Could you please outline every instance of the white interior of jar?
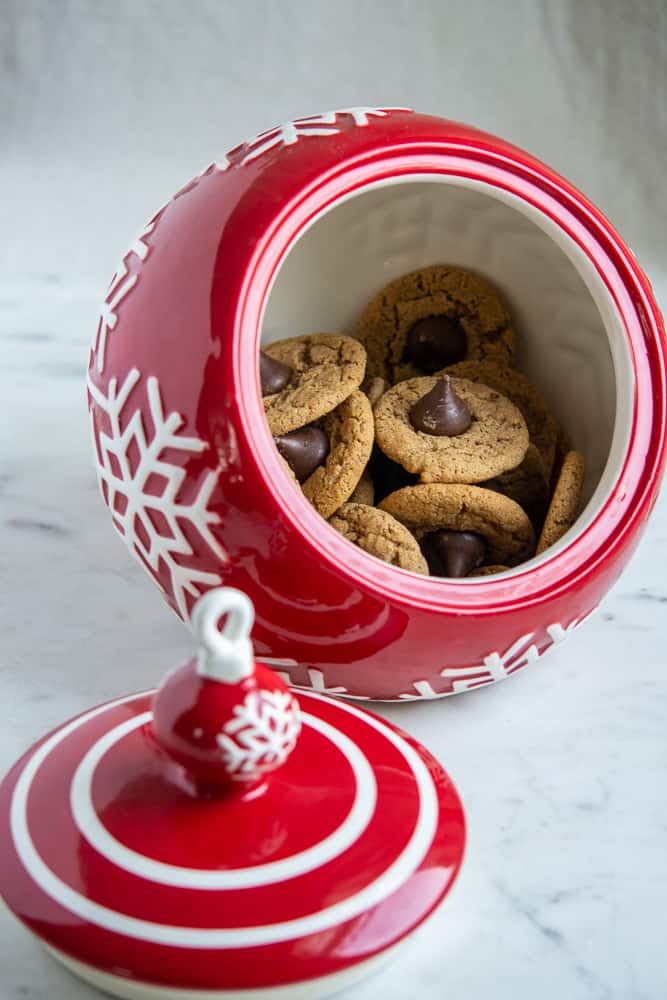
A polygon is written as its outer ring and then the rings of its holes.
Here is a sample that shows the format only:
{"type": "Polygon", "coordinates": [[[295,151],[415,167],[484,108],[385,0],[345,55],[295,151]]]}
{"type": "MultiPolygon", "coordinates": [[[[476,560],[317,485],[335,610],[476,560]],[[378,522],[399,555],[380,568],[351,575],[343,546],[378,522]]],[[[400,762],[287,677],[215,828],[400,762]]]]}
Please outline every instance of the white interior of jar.
{"type": "Polygon", "coordinates": [[[574,447],[586,457],[586,473],[580,515],[569,533],[542,555],[515,569],[515,573],[551,557],[584,531],[602,507],[621,471],[628,445],[634,402],[634,381],[628,347],[619,313],[595,266],[571,238],[540,211],[514,195],[477,181],[449,176],[415,175],[373,183],[320,213],[291,245],[276,275],[266,303],[262,327],[262,343],[316,331],[354,333],[356,320],[367,301],[389,280],[422,266],[444,262],[470,268],[488,277],[504,294],[513,318],[517,347],[517,365],[542,391],[574,447]]]}

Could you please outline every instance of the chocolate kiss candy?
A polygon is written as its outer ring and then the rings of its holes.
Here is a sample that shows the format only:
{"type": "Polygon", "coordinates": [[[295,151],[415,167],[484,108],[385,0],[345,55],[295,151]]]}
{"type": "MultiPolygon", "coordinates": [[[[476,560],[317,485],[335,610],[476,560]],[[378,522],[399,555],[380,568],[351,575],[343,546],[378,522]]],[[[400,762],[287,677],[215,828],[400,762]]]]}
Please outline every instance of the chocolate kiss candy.
{"type": "Polygon", "coordinates": [[[465,432],[472,424],[472,415],[465,401],[457,395],[451,385],[450,377],[446,375],[437,381],[433,389],[415,403],[410,412],[410,420],[415,429],[424,433],[435,436],[456,436],[465,432]]]}
{"type": "Polygon", "coordinates": [[[304,482],[318,466],[324,462],[330,450],[329,438],[321,429],[314,426],[307,426],[273,438],[277,448],[292,470],[300,483],[304,482]]]}
{"type": "Polygon", "coordinates": [[[467,352],[467,338],[465,332],[457,320],[442,315],[427,317],[416,322],[408,332],[405,351],[405,358],[427,373],[433,373],[444,367],[464,359],[467,352]]]}
{"type": "Polygon", "coordinates": [[[288,366],[277,360],[271,358],[267,355],[260,351],[259,359],[260,361],[260,380],[262,397],[282,391],[288,383],[292,373],[292,369],[288,366]]]}
{"type": "Polygon", "coordinates": [[[434,575],[461,578],[482,564],[486,553],[486,544],[484,538],[474,533],[453,531],[442,529],[425,536],[421,542],[431,571],[434,575]]]}

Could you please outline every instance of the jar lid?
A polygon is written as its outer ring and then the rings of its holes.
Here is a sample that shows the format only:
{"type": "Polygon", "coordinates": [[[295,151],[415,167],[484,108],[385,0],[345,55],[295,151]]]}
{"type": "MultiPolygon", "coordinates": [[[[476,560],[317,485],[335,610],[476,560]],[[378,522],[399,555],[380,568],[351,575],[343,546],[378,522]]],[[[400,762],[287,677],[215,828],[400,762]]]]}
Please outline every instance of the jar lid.
{"type": "Polygon", "coordinates": [[[192,624],[199,643],[198,657],[169,674],[160,689],[119,699],[86,712],[50,734],[19,760],[0,787],[0,891],[10,909],[73,971],[101,988],[122,997],[161,997],[175,989],[201,991],[202,996],[245,990],[244,996],[322,996],[361,977],[420,924],[449,891],[461,863],[466,835],[461,801],[446,773],[424,748],[390,724],[357,707],[313,693],[299,692],[298,699],[270,669],[254,662],[247,639],[253,616],[251,603],[236,590],[210,590],[196,605],[192,624]]]}

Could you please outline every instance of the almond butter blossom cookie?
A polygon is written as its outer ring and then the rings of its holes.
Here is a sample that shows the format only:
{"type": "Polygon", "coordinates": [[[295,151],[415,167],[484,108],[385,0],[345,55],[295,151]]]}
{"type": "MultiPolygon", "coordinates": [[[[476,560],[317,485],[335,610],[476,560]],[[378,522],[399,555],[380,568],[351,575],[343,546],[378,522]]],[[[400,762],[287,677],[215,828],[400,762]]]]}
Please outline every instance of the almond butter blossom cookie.
{"type": "Polygon", "coordinates": [[[442,371],[452,376],[487,385],[507,397],[521,412],[526,422],[532,443],[536,446],[541,455],[544,466],[544,474],[548,482],[553,467],[559,430],[558,424],[541,392],[521,372],[509,367],[503,367],[492,361],[467,360],[447,367],[442,371]]]}
{"type": "Polygon", "coordinates": [[[538,543],[537,550],[538,555],[559,540],[569,529],[576,519],[583,486],[585,467],[583,456],[575,451],[570,451],[565,456],[549,507],[538,543]]]}
{"type": "Polygon", "coordinates": [[[445,376],[415,378],[399,383],[382,396],[374,409],[377,443],[384,453],[411,473],[419,475],[422,482],[469,483],[482,482],[514,468],[522,462],[529,444],[529,435],[524,419],[517,407],[495,390],[483,385],[445,376]]]}
{"type": "Polygon", "coordinates": [[[440,533],[459,533],[475,536],[483,542],[483,550],[470,539],[466,539],[465,544],[469,552],[466,563],[457,558],[457,565],[464,571],[454,574],[436,574],[464,576],[485,563],[491,565],[514,566],[531,557],[534,551],[535,539],[533,528],[527,515],[518,504],[503,495],[476,486],[455,484],[419,484],[396,491],[384,499],[379,506],[405,525],[420,543],[428,558],[434,539],[439,550],[435,554],[440,560],[445,549],[458,540],[445,538],[440,533]]]}
{"type": "Polygon", "coordinates": [[[317,511],[327,520],[344,503],[348,500],[360,481],[369,460],[373,444],[374,430],[373,414],[367,398],[361,391],[355,391],[334,410],[319,421],[319,426],[328,439],[329,448],[327,456],[302,483],[303,493],[317,511]]]}
{"type": "Polygon", "coordinates": [[[428,576],[428,566],[417,541],[407,528],[385,511],[374,507],[358,503],[346,503],[339,508],[329,522],[341,535],[368,553],[385,562],[403,569],[428,576]]]}
{"type": "Polygon", "coordinates": [[[285,434],[312,423],[332,411],[359,387],[364,377],[366,365],[366,353],[363,345],[353,338],[338,334],[315,333],[267,344],[260,353],[260,378],[265,413],[272,435],[285,434]]]}
{"type": "Polygon", "coordinates": [[[431,374],[446,366],[465,359],[492,359],[501,366],[512,362],[514,337],[507,308],[499,293],[485,278],[459,267],[439,265],[423,268],[394,280],[377,293],[364,309],[357,326],[357,335],[368,351],[368,376],[385,378],[390,384],[421,374],[431,374]]]}

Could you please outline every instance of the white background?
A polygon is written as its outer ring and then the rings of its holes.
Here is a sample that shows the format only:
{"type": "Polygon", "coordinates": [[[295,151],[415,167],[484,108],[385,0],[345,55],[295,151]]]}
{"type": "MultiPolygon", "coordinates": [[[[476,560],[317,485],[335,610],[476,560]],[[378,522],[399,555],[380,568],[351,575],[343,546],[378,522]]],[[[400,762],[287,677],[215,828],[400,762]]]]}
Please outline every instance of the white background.
{"type": "MultiPolygon", "coordinates": [[[[469,122],[510,139],[551,164],[598,202],[633,248],[664,302],[666,290],[664,181],[667,161],[667,7],[662,0],[538,2],[274,2],[0,0],[0,545],[0,772],[43,731],[92,704],[156,682],[164,669],[189,653],[188,637],[114,535],[98,496],[90,454],[83,388],[87,352],[101,298],[121,252],[157,207],[189,177],[233,145],[281,120],[346,105],[403,105],[469,122]]],[[[352,993],[354,1000],[420,998],[517,1000],[659,1000],[667,995],[663,910],[667,893],[666,712],[667,505],[662,501],[634,561],[597,616],[550,658],[507,683],[460,699],[383,710],[438,754],[462,791],[470,828],[468,860],[456,895],[400,964],[352,993]]],[[[54,966],[3,910],[0,914],[0,999],[76,1000],[93,995],[54,966]]]]}

